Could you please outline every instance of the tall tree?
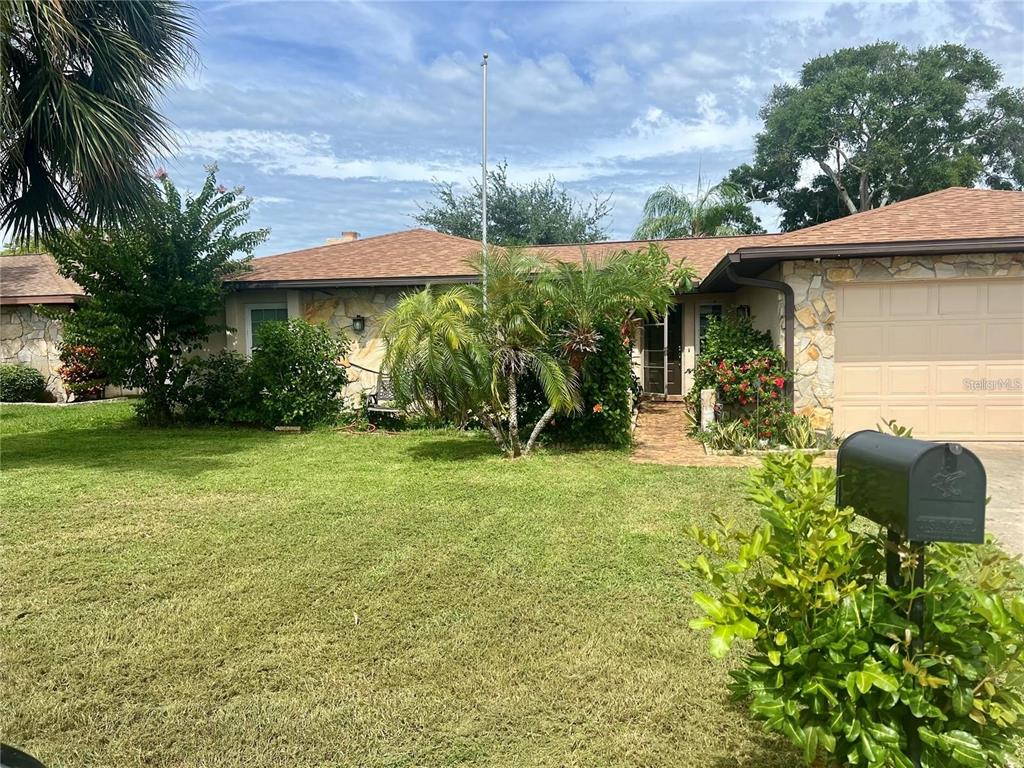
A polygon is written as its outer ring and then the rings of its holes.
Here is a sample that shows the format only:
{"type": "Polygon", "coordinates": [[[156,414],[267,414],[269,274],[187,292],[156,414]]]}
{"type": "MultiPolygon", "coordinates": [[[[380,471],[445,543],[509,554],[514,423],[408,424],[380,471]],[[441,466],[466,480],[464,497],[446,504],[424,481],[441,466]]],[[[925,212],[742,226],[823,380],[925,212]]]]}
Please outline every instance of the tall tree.
{"type": "Polygon", "coordinates": [[[64,226],[86,222],[102,225],[118,222],[150,189],[146,176],[152,152],[170,147],[171,139],[167,124],[153,106],[162,89],[183,72],[195,56],[192,42],[194,27],[188,8],[177,0],[90,1],[84,0],[4,0],[0,5],[0,89],[0,226],[18,238],[42,236],[64,226]]]}
{"type": "MultiPolygon", "coordinates": [[[[593,242],[607,239],[605,222],[611,211],[610,198],[595,196],[591,204],[580,204],[552,177],[527,184],[516,184],[508,180],[508,163],[503,163],[488,174],[488,238],[493,243],[506,246],[593,242]]],[[[482,236],[480,203],[481,183],[474,179],[471,192],[459,193],[451,182],[438,182],[435,186],[435,200],[420,207],[420,212],[413,217],[418,223],[448,234],[479,240],[482,236]]]]}
{"type": "Polygon", "coordinates": [[[224,327],[211,319],[223,313],[224,277],[246,268],[245,261],[268,235],[268,230],[238,231],[246,224],[251,200],[242,196],[240,189],[228,190],[216,183],[215,168],[211,168],[200,193],[184,197],[164,174],[122,226],[106,231],[87,224],[75,232],[58,232],[47,241],[62,273],[80,284],[90,298],[64,320],[76,338],[99,350],[100,361],[113,383],[145,390],[140,415],[145,422],[162,423],[169,422],[180,385],[183,355],[201,347],[211,333],[224,327]]]}
{"type": "Polygon", "coordinates": [[[698,174],[697,191],[691,195],[670,185],[662,186],[649,196],[644,206],[642,219],[634,233],[635,239],[655,239],[734,235],[764,233],[763,228],[748,206],[748,200],[737,185],[724,181],[714,185],[705,186],[702,179],[698,174]]]}
{"type": "Polygon", "coordinates": [[[861,47],[843,49],[804,64],[798,84],[776,86],[761,112],[765,128],[757,135],[754,164],[736,167],[727,179],[755,197],[778,204],[783,212],[782,228],[790,230],[895,202],[946,187],[982,183],[1007,189],[1024,186],[1024,162],[1020,161],[1024,131],[1024,90],[1001,88],[1001,70],[979,51],[950,44],[910,51],[898,43],[882,42],[861,47]]]}

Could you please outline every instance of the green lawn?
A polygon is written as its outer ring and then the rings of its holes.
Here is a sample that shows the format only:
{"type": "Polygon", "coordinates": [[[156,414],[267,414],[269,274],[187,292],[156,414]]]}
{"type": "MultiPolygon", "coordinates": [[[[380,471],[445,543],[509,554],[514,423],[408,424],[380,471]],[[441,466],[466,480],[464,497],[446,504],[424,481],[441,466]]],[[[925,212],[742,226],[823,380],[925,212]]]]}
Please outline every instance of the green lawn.
{"type": "Polygon", "coordinates": [[[704,766],[770,768],[796,764],[791,752],[763,736],[727,698],[725,669],[706,655],[706,637],[687,629],[694,583],[677,563],[695,552],[683,529],[713,512],[748,516],[740,470],[672,468],[631,464],[623,452],[545,453],[515,463],[498,458],[488,438],[442,433],[355,435],[337,432],[285,435],[249,430],[136,428],[124,403],[66,408],[4,407],[2,413],[3,576],[0,609],[0,735],[52,766],[704,766]]]}

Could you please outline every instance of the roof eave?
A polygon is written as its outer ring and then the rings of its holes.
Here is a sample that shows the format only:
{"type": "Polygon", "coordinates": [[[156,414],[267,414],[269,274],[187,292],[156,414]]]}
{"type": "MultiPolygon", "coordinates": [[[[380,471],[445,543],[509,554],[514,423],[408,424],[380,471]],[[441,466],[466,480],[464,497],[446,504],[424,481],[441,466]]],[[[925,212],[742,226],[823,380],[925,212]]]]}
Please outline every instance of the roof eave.
{"type": "Polygon", "coordinates": [[[725,275],[729,264],[757,264],[763,270],[776,263],[793,260],[907,256],[943,255],[967,253],[990,253],[1024,251],[1024,235],[1001,238],[983,238],[948,240],[928,240],[870,243],[781,246],[754,246],[737,249],[723,257],[694,290],[698,292],[727,291],[737,288],[725,275]]]}
{"type": "Polygon", "coordinates": [[[65,305],[74,304],[85,299],[85,295],[75,294],[53,294],[47,295],[5,296],[0,296],[0,306],[23,305],[65,305]]]}
{"type": "Polygon", "coordinates": [[[407,287],[431,284],[471,283],[477,281],[478,277],[474,275],[435,275],[433,276],[409,276],[389,277],[301,279],[281,280],[247,279],[239,278],[227,280],[230,285],[242,289],[288,289],[344,288],[365,287],[407,287]]]}

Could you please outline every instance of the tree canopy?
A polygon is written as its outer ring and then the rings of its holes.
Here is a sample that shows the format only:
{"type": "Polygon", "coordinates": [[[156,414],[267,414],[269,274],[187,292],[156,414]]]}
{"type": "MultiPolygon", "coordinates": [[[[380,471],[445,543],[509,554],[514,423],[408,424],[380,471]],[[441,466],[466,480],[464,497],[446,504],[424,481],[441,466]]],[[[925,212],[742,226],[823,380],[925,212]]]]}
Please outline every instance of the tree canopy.
{"type": "MultiPolygon", "coordinates": [[[[519,185],[508,180],[508,163],[502,163],[488,174],[488,237],[490,242],[505,246],[595,242],[607,239],[605,221],[612,210],[608,197],[595,196],[590,204],[581,204],[552,177],[519,185]]],[[[479,240],[482,236],[480,203],[481,185],[480,180],[473,180],[471,192],[458,192],[451,182],[436,182],[435,199],[421,208],[414,218],[419,223],[444,233],[479,240]]]]}
{"type": "Polygon", "coordinates": [[[183,196],[163,173],[160,185],[152,184],[144,202],[122,226],[107,231],[85,224],[79,231],[55,233],[47,243],[62,273],[80,284],[90,298],[64,319],[73,337],[99,349],[100,362],[114,384],[145,389],[140,416],[158,424],[170,420],[184,354],[202,347],[211,333],[224,327],[212,319],[223,313],[224,277],[246,268],[245,259],[268,235],[268,230],[238,231],[246,224],[251,200],[241,195],[242,189],[227,190],[217,183],[212,167],[199,194],[183,196]]]}
{"type": "Polygon", "coordinates": [[[134,0],[130,2],[57,2],[53,0],[4,0],[0,5],[0,225],[16,238],[33,238],[82,221],[105,225],[118,222],[151,189],[146,179],[152,153],[172,146],[167,123],[153,106],[160,91],[194,60],[194,24],[187,6],[177,0],[134,0]]]}
{"type": "Polygon", "coordinates": [[[765,128],[757,135],[754,162],[735,168],[727,178],[754,198],[776,203],[783,210],[782,229],[790,230],[896,202],[950,186],[984,184],[994,187],[1019,189],[1024,181],[1024,89],[1001,88],[1002,72],[981,52],[951,43],[912,51],[897,43],[881,42],[842,50],[806,62],[796,85],[776,85],[761,112],[765,128]]]}
{"type": "Polygon", "coordinates": [[[642,219],[634,233],[635,239],[657,239],[764,233],[763,228],[748,206],[748,201],[738,184],[725,182],[705,187],[702,179],[698,176],[697,191],[691,195],[670,185],[663,186],[649,196],[644,206],[642,219]]]}

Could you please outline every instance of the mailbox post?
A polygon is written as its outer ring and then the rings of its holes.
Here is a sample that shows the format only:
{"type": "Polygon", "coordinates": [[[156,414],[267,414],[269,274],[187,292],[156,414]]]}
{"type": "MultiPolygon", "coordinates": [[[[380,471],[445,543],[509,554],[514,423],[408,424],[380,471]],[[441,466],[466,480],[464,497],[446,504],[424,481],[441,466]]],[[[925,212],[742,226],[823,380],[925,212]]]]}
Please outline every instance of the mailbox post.
{"type": "MultiPolygon", "coordinates": [[[[984,467],[974,454],[957,443],[935,443],[883,434],[872,429],[851,434],[838,449],[836,506],[846,506],[887,528],[886,570],[889,587],[903,589],[899,548],[907,540],[914,557],[913,589],[924,588],[925,548],[928,541],[983,543],[986,479],[984,467]]],[[[911,604],[911,618],[921,630],[916,641],[920,645],[924,630],[925,610],[923,598],[917,597],[911,604]]],[[[920,744],[915,722],[908,726],[908,742],[914,766],[921,766],[920,744]]]]}

